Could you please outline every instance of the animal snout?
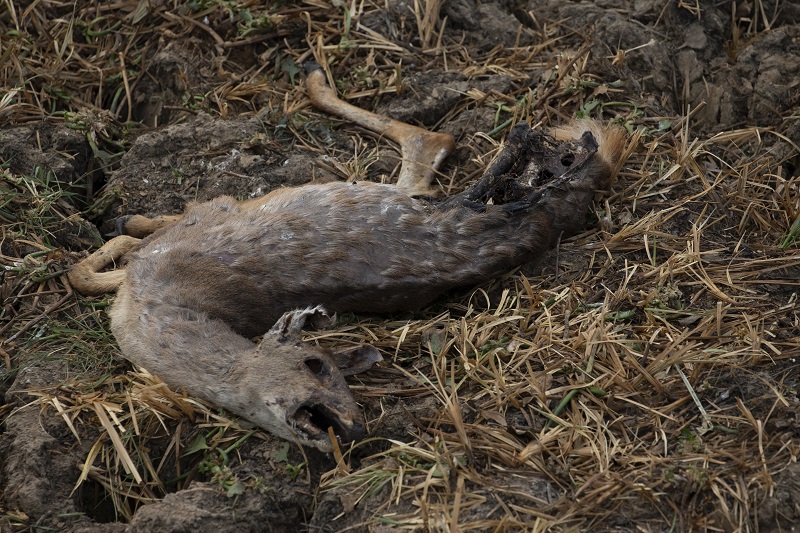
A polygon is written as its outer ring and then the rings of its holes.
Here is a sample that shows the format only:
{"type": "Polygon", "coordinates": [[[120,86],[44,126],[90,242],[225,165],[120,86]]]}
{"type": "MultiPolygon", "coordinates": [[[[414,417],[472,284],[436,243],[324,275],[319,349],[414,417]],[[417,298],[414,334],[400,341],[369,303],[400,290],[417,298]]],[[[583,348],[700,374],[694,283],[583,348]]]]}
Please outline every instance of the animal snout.
{"type": "Polygon", "coordinates": [[[330,364],[317,357],[311,357],[304,360],[304,363],[306,367],[317,379],[322,380],[330,376],[332,371],[330,364]]]}
{"type": "Polygon", "coordinates": [[[356,442],[362,440],[366,435],[366,429],[364,423],[357,420],[354,420],[351,427],[346,429],[345,433],[343,436],[343,442],[356,442]]]}
{"type": "Polygon", "coordinates": [[[341,444],[362,440],[367,433],[361,412],[333,398],[317,395],[322,397],[307,401],[297,406],[287,417],[287,421],[301,437],[314,442],[327,441],[330,428],[341,444]]]}

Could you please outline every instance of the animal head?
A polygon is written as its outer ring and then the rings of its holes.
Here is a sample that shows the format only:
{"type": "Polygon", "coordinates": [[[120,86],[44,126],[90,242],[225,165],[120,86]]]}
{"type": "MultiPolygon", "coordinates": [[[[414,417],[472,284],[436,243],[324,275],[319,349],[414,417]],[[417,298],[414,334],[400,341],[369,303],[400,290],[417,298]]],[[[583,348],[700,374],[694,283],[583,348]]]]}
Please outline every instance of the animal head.
{"type": "Polygon", "coordinates": [[[325,451],[331,451],[332,447],[328,433],[330,427],[341,444],[356,441],[364,437],[365,429],[362,410],[354,400],[345,380],[345,376],[364,371],[383,359],[377,350],[369,345],[338,351],[329,351],[301,341],[300,331],[306,321],[327,316],[321,307],[285,313],[262,339],[255,351],[255,360],[243,366],[227,383],[236,390],[229,390],[229,408],[277,436],[325,451]]]}

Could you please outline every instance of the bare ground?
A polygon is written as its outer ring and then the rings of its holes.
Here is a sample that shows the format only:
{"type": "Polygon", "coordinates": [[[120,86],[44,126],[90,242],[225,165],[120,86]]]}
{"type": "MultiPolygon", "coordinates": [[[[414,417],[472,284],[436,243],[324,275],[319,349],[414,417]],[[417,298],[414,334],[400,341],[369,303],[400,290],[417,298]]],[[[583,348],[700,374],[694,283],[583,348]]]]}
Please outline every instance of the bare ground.
{"type": "Polygon", "coordinates": [[[0,418],[0,530],[149,531],[389,530],[795,531],[800,523],[798,282],[800,271],[796,224],[800,217],[800,8],[791,2],[552,1],[304,2],[270,7],[236,0],[103,5],[11,2],[0,16],[0,112],[2,311],[0,315],[0,418]],[[392,362],[351,382],[369,420],[371,439],[331,457],[279,441],[161,384],[123,361],[107,329],[104,300],[79,298],[67,287],[63,272],[101,240],[119,214],[176,214],[190,201],[229,194],[243,199],[317,179],[393,180],[399,154],[382,139],[311,110],[298,66],[308,59],[326,65],[341,95],[360,106],[456,135],[460,147],[446,164],[439,182],[446,193],[460,190],[484,171],[514,121],[555,125],[575,115],[592,115],[627,127],[635,147],[609,197],[587,217],[588,231],[508,277],[471,291],[452,294],[419,313],[389,317],[343,317],[337,328],[308,334],[325,345],[371,341],[392,362]]]}

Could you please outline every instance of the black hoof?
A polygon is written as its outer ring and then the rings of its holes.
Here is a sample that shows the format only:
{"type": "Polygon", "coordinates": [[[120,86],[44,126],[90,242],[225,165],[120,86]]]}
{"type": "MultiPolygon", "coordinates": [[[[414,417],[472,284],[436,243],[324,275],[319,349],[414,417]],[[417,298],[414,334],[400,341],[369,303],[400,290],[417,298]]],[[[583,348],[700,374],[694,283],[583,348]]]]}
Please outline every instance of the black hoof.
{"type": "Polygon", "coordinates": [[[308,61],[303,64],[306,74],[309,74],[317,70],[321,70],[322,68],[319,64],[314,61],[308,61]]]}
{"type": "Polygon", "coordinates": [[[114,226],[114,230],[105,234],[105,236],[111,238],[128,234],[125,230],[125,226],[130,219],[132,215],[124,215],[116,218],[113,222],[114,226]]]}

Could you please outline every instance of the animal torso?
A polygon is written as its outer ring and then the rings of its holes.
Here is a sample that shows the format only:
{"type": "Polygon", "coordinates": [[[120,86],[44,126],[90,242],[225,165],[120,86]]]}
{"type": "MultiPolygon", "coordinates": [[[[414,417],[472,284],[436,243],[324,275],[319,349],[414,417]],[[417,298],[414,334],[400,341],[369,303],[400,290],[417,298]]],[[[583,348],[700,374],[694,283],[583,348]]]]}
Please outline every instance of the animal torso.
{"type": "Polygon", "coordinates": [[[295,308],[321,304],[332,311],[385,312],[418,308],[452,287],[480,282],[517,265],[542,244],[525,217],[515,223],[495,205],[481,211],[436,205],[426,200],[411,197],[392,186],[369,183],[332,183],[278,191],[256,203],[238,203],[226,197],[192,207],[178,223],[155,234],[131,257],[127,269],[126,287],[130,296],[139,301],[165,301],[219,319],[247,338],[264,333],[282,313],[295,308]]]}

